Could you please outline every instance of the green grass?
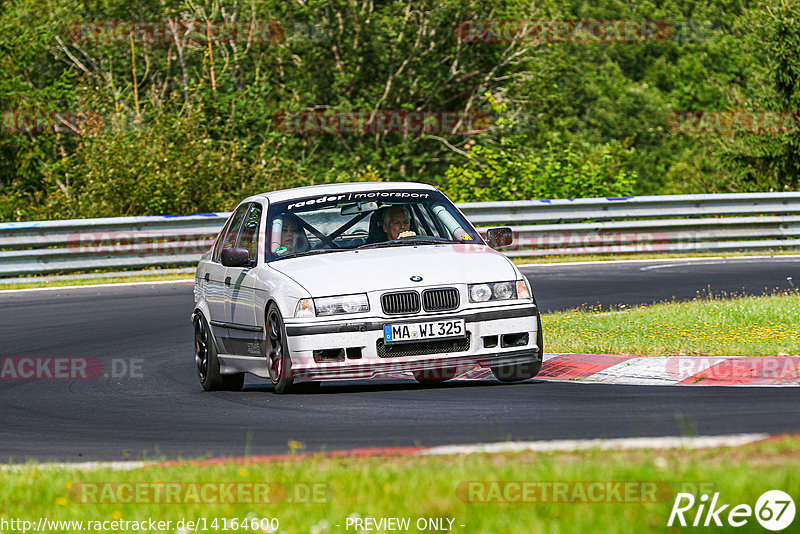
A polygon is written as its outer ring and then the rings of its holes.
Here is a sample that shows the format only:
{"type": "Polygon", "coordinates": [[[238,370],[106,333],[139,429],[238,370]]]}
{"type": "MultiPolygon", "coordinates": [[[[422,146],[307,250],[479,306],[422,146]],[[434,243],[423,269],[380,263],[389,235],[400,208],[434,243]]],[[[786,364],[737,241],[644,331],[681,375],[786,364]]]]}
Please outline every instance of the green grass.
{"type": "Polygon", "coordinates": [[[52,287],[59,287],[122,283],[168,281],[175,280],[184,280],[191,281],[194,277],[192,273],[169,273],[165,274],[143,275],[124,277],[115,277],[83,279],[35,281],[20,283],[14,283],[0,284],[0,290],[41,288],[52,287]]]}
{"type": "MultiPolygon", "coordinates": [[[[358,532],[351,528],[345,531],[347,517],[410,517],[413,522],[422,517],[455,518],[453,532],[473,533],[594,532],[621,533],[653,531],[664,533],[675,493],[686,490],[700,497],[697,487],[720,492],[720,502],[753,506],[761,492],[777,488],[797,497],[800,493],[800,438],[786,438],[726,449],[645,451],[588,451],[568,453],[529,453],[432,457],[405,457],[350,459],[315,458],[262,464],[182,465],[167,467],[150,467],[133,471],[43,469],[33,463],[16,472],[0,471],[0,516],[4,518],[67,520],[170,520],[174,523],[181,519],[206,518],[208,526],[214,518],[278,518],[282,533],[358,532]],[[300,488],[317,487],[317,502],[291,503],[284,500],[267,504],[130,503],[80,503],[80,487],[104,482],[256,483],[273,482],[300,494],[300,488]],[[576,482],[606,481],[655,482],[659,488],[651,502],[623,502],[475,503],[468,500],[465,484],[479,481],[576,482]]],[[[753,517],[741,532],[762,531],[753,517]]]]}
{"type": "Polygon", "coordinates": [[[697,355],[724,356],[761,356],[800,355],[800,294],[796,290],[767,296],[722,298],[713,296],[699,297],[692,301],[664,303],[627,309],[623,307],[607,310],[597,307],[543,315],[542,319],[545,336],[545,351],[551,352],[613,353],[640,356],[697,355]]]}

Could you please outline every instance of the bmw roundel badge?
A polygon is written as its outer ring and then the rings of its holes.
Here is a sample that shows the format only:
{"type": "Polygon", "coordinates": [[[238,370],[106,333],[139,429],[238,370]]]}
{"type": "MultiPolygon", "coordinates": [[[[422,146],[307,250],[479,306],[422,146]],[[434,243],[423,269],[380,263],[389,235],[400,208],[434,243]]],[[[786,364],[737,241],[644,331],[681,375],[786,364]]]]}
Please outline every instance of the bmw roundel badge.
{"type": "Polygon", "coordinates": [[[411,281],[418,282],[422,281],[423,278],[421,276],[415,275],[413,276],[411,276],[410,279],[411,281]]]}

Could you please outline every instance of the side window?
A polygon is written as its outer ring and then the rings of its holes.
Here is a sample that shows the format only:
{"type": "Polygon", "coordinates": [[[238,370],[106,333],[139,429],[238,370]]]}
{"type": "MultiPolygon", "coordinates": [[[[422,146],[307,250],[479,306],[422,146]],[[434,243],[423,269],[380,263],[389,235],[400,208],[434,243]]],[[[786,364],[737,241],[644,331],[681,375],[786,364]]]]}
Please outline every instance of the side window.
{"type": "Polygon", "coordinates": [[[224,236],[218,241],[218,250],[215,250],[215,254],[214,261],[219,261],[219,256],[224,248],[234,248],[237,240],[242,222],[251,204],[249,203],[239,207],[232,216],[227,226],[227,230],[224,236]]]}
{"type": "Polygon", "coordinates": [[[216,262],[220,262],[220,256],[222,248],[222,243],[227,232],[231,222],[231,218],[229,218],[224,225],[223,228],[218,235],[214,243],[214,248],[212,256],[212,261],[216,262]]]}
{"type": "Polygon", "coordinates": [[[414,205],[413,209],[419,220],[418,228],[419,230],[419,235],[427,235],[435,237],[444,237],[436,226],[428,210],[427,206],[423,205],[414,205]]]}
{"type": "Polygon", "coordinates": [[[245,218],[238,242],[237,247],[248,249],[251,260],[257,258],[258,236],[262,212],[262,206],[257,203],[253,203],[245,218]]]}

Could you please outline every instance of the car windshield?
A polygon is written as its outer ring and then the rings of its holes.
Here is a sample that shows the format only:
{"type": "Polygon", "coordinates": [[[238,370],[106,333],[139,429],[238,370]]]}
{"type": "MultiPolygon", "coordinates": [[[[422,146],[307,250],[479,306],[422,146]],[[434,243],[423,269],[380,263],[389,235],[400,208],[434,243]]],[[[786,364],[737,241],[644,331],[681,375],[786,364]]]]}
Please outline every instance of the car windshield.
{"type": "Polygon", "coordinates": [[[317,254],[362,248],[453,243],[484,243],[479,234],[446,197],[437,191],[425,190],[384,190],[380,191],[360,191],[302,198],[270,204],[266,260],[271,261],[301,255],[317,254]]]}

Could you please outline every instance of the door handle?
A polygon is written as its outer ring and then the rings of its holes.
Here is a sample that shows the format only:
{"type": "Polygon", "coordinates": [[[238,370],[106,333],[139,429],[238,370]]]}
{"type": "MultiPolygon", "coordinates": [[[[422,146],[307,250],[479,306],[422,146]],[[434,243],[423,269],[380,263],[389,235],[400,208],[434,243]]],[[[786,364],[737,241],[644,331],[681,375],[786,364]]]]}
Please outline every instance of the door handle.
{"type": "Polygon", "coordinates": [[[225,284],[226,286],[230,286],[231,284],[231,278],[229,275],[225,280],[225,284]]]}

